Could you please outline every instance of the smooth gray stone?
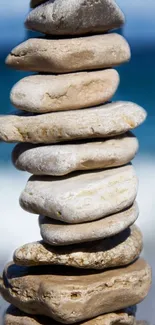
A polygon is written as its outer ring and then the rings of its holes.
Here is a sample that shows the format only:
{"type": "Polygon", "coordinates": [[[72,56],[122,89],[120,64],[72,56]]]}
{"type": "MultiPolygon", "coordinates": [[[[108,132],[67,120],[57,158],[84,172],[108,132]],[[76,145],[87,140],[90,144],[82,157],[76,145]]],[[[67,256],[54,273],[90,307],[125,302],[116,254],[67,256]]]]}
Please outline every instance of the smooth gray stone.
{"type": "Polygon", "coordinates": [[[89,242],[110,237],[118,234],[133,224],[137,219],[139,214],[139,210],[136,201],[131,207],[123,211],[95,221],[79,224],[66,224],[47,217],[39,216],[39,223],[42,239],[47,243],[53,246],[57,246],[70,245],[78,243],[89,242]]]}
{"type": "Polygon", "coordinates": [[[34,113],[45,113],[78,109],[99,105],[109,101],[115,93],[119,84],[119,75],[117,71],[113,69],[108,69],[104,70],[96,71],[56,75],[32,75],[24,78],[17,82],[11,90],[10,99],[12,104],[19,109],[34,113]]]}
{"type": "Polygon", "coordinates": [[[88,142],[82,142],[59,144],[61,145],[35,146],[30,144],[26,144],[20,143],[14,148],[12,155],[12,159],[14,164],[17,169],[26,171],[32,174],[37,175],[41,175],[62,176],[74,171],[81,170],[89,170],[113,167],[124,165],[128,163],[133,159],[137,152],[139,147],[138,140],[130,132],[121,136],[116,137],[112,139],[103,140],[99,142],[95,141],[88,142]]]}
{"type": "Polygon", "coordinates": [[[118,212],[132,205],[136,197],[138,184],[136,173],[132,165],[125,165],[127,166],[105,170],[92,172],[71,174],[70,176],[62,177],[31,177],[20,197],[20,203],[22,208],[32,213],[45,215],[57,220],[58,220],[68,223],[81,223],[94,220],[97,220],[104,217],[118,212]]]}
{"type": "Polygon", "coordinates": [[[147,115],[145,110],[136,104],[129,102],[113,102],[113,103],[102,105],[97,107],[78,110],[64,111],[38,115],[26,115],[19,113],[19,115],[0,116],[0,140],[8,142],[18,142],[41,143],[47,143],[47,144],[78,139],[106,138],[122,134],[137,127],[142,123],[143,123],[147,115]]]}
{"type": "Polygon", "coordinates": [[[129,45],[125,39],[121,35],[114,33],[109,34],[97,35],[92,36],[63,39],[47,39],[35,38],[29,39],[14,48],[6,59],[6,64],[13,68],[20,70],[54,73],[61,73],[79,71],[94,70],[113,67],[129,61],[131,54],[129,45]]]}
{"type": "Polygon", "coordinates": [[[125,20],[124,15],[114,0],[96,0],[98,1],[90,0],[50,0],[32,10],[29,14],[26,20],[25,24],[27,28],[33,30],[41,32],[46,34],[57,35],[78,35],[92,33],[101,33],[113,29],[118,28],[124,24],[125,20]]]}

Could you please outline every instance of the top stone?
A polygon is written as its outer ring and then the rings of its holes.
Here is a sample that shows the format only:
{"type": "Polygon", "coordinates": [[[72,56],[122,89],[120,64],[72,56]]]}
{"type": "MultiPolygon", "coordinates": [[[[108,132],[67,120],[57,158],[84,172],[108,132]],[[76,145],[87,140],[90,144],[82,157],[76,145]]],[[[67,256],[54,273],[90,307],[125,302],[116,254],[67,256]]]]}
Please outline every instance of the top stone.
{"type": "Polygon", "coordinates": [[[77,0],[51,0],[42,4],[30,12],[26,20],[25,24],[27,28],[32,30],[41,32],[46,34],[55,35],[79,35],[93,33],[102,33],[109,30],[113,29],[118,28],[123,25],[125,20],[122,12],[115,2],[114,0],[77,0]]]}
{"type": "Polygon", "coordinates": [[[31,0],[30,3],[30,7],[33,8],[34,8],[43,3],[47,1],[48,0],[31,0]]]}

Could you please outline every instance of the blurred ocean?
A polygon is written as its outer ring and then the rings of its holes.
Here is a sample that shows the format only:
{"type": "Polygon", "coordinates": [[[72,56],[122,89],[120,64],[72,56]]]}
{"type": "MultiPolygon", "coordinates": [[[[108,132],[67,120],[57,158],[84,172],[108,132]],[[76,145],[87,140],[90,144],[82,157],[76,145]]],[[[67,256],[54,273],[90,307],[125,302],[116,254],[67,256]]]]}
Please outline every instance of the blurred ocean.
{"type": "MultiPolygon", "coordinates": [[[[118,3],[126,14],[127,18],[126,26],[120,31],[128,40],[131,46],[132,52],[132,59],[129,63],[118,68],[121,79],[120,87],[113,100],[123,100],[132,101],[142,106],[147,110],[148,116],[147,121],[140,127],[134,131],[140,142],[140,150],[134,162],[140,182],[138,197],[140,212],[138,223],[142,230],[144,235],[144,249],[143,254],[153,268],[153,285],[150,293],[148,297],[138,308],[137,318],[143,320],[147,320],[151,325],[155,324],[154,294],[155,290],[155,265],[154,252],[155,238],[154,234],[155,226],[155,200],[153,199],[155,183],[155,165],[154,161],[155,155],[155,53],[155,0],[138,0],[131,4],[131,0],[117,0],[118,3]]],[[[18,202],[19,196],[24,187],[29,175],[15,170],[11,164],[11,152],[14,145],[0,143],[0,182],[1,180],[0,193],[1,219],[0,224],[0,271],[2,271],[4,265],[12,256],[14,249],[23,244],[30,241],[34,241],[40,238],[37,222],[37,217],[24,212],[19,206],[18,202]]],[[[8,69],[4,64],[5,58],[12,48],[30,36],[24,31],[23,24],[28,8],[28,1],[26,0],[21,2],[17,0],[8,4],[8,12],[6,9],[7,4],[4,0],[0,0],[2,9],[0,24],[1,29],[0,40],[0,81],[1,97],[0,114],[6,114],[13,110],[9,101],[9,93],[11,88],[17,81],[25,76],[25,73],[8,69]]],[[[0,302],[0,316],[5,304],[0,302]]]]}

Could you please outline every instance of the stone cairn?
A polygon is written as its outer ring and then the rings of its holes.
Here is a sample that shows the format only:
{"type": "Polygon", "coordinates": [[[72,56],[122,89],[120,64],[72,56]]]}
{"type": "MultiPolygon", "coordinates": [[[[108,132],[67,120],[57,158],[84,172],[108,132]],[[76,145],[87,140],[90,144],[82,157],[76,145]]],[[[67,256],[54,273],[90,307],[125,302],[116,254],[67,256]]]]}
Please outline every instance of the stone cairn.
{"type": "Polygon", "coordinates": [[[130,48],[125,39],[117,33],[104,33],[124,25],[124,15],[113,0],[32,0],[30,5],[33,9],[27,17],[26,28],[49,35],[44,38],[36,38],[30,39],[16,47],[6,59],[6,63],[13,68],[40,73],[25,78],[17,83],[11,91],[11,102],[17,108],[26,112],[0,117],[0,139],[9,142],[19,142],[13,152],[13,162],[17,169],[28,171],[32,174],[20,198],[20,205],[27,211],[40,215],[39,224],[43,241],[28,244],[16,250],[14,254],[14,262],[7,265],[0,281],[0,292],[5,299],[12,304],[5,315],[5,325],[46,325],[63,323],[68,324],[106,325],[117,324],[133,325],[135,321],[134,306],[142,301],[149,291],[151,280],[151,270],[149,265],[139,257],[142,249],[142,235],[137,226],[133,225],[138,216],[138,208],[135,200],[137,193],[137,179],[134,169],[130,163],[138,149],[138,141],[130,131],[141,124],[146,118],[145,110],[132,102],[109,102],[117,89],[119,82],[119,75],[113,67],[130,60],[130,48]]]}

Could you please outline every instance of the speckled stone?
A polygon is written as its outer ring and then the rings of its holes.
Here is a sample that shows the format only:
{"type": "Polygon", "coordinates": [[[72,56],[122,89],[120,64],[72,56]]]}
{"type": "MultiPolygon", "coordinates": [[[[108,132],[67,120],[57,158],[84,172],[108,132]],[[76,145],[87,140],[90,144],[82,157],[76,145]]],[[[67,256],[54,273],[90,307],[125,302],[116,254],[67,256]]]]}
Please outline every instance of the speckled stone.
{"type": "MultiPolygon", "coordinates": [[[[8,308],[8,309],[5,316],[4,325],[60,325],[61,323],[56,322],[54,319],[48,318],[44,316],[33,316],[25,313],[12,306],[8,308]]],[[[130,309],[125,309],[121,311],[111,313],[99,316],[95,318],[79,324],[80,325],[132,325],[136,325],[135,322],[135,316],[134,311],[131,307],[130,309]]]]}
{"type": "Polygon", "coordinates": [[[0,291],[3,297],[9,302],[26,313],[35,314],[39,314],[51,317],[60,322],[70,324],[93,318],[102,314],[109,313],[138,303],[142,301],[148,293],[151,283],[151,268],[143,259],[139,259],[131,265],[107,271],[89,271],[64,267],[44,266],[27,268],[18,266],[14,264],[8,264],[3,274],[3,278],[0,278],[0,291]]]}
{"type": "Polygon", "coordinates": [[[39,6],[30,12],[26,20],[25,24],[27,28],[33,30],[41,32],[46,34],[57,35],[78,35],[92,33],[96,33],[94,34],[105,32],[105,31],[117,28],[123,25],[125,21],[124,15],[114,0],[88,0],[51,0],[39,6]]]}
{"type": "Polygon", "coordinates": [[[43,113],[55,111],[78,109],[101,104],[110,100],[118,88],[119,82],[119,76],[116,70],[112,69],[105,69],[107,70],[88,72],[82,72],[55,76],[51,75],[33,75],[20,80],[12,89],[10,97],[12,104],[19,109],[36,113],[43,113]]]}
{"type": "Polygon", "coordinates": [[[130,102],[115,102],[103,105],[93,108],[61,112],[55,112],[34,116],[35,115],[29,116],[23,114],[24,116],[18,115],[20,116],[15,115],[3,116],[0,117],[0,140],[8,142],[19,142],[42,143],[53,143],[78,139],[100,138],[104,137],[105,138],[115,136],[126,132],[133,129],[141,124],[146,119],[146,111],[139,106],[130,102]]]}
{"type": "Polygon", "coordinates": [[[26,144],[20,143],[14,148],[12,155],[12,159],[14,164],[17,169],[27,171],[35,175],[41,175],[62,176],[74,171],[81,170],[88,170],[106,168],[119,166],[124,165],[128,163],[133,159],[137,152],[139,146],[137,138],[130,133],[127,134],[110,139],[97,142],[92,141],[90,142],[80,142],[65,144],[57,145],[39,146],[35,146],[30,144],[26,144]]]}
{"type": "Polygon", "coordinates": [[[61,39],[53,40],[55,39],[39,39],[37,38],[29,39],[19,45],[13,49],[6,59],[6,64],[13,68],[23,70],[41,72],[60,73],[89,70],[94,70],[112,67],[128,61],[131,56],[130,48],[127,42],[121,35],[114,33],[110,34],[98,35],[79,38],[61,39]]]}
{"type": "Polygon", "coordinates": [[[81,224],[66,224],[59,221],[53,220],[51,218],[40,216],[39,219],[39,223],[42,237],[45,242],[53,246],[69,245],[71,244],[80,243],[102,239],[113,236],[119,233],[130,226],[135,222],[138,217],[139,212],[137,204],[136,205],[136,201],[131,207],[116,214],[94,221],[81,224]]]}
{"type": "Polygon", "coordinates": [[[103,240],[76,245],[73,245],[61,247],[53,247],[43,243],[44,242],[36,242],[24,245],[15,251],[14,256],[14,260],[15,264],[23,266],[46,265],[63,265],[87,269],[101,269],[113,268],[122,266],[127,265],[131,263],[137,258],[138,258],[142,250],[143,244],[142,239],[142,235],[139,229],[135,225],[134,227],[129,228],[117,235],[103,240]]]}
{"type": "Polygon", "coordinates": [[[108,215],[119,212],[128,207],[134,202],[137,194],[137,187],[138,183],[134,168],[130,165],[107,170],[75,174],[61,178],[55,177],[36,177],[32,176],[29,180],[25,188],[20,197],[20,203],[22,208],[31,213],[40,214],[68,223],[81,223],[99,219],[108,215]]]}

